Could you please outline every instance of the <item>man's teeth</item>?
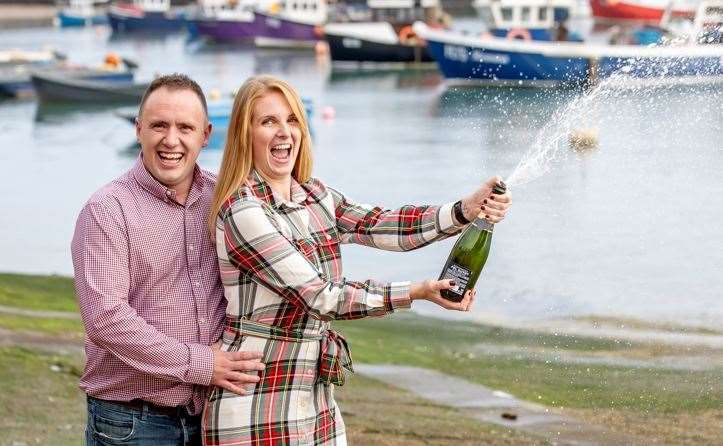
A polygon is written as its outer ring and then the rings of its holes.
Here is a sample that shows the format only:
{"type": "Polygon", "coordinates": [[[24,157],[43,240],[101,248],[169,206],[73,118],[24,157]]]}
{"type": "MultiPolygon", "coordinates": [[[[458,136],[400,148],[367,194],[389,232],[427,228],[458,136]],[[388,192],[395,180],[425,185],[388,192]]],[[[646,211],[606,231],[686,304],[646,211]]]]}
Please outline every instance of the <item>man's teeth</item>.
{"type": "Polygon", "coordinates": [[[168,160],[179,160],[182,158],[183,154],[179,153],[165,153],[159,152],[158,154],[160,158],[168,160]]]}

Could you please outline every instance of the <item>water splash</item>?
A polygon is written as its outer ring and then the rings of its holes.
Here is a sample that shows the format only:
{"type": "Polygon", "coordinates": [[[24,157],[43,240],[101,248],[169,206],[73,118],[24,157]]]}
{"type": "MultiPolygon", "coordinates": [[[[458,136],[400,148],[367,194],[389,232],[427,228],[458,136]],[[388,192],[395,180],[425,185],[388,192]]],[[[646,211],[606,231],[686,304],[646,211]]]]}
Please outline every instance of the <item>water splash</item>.
{"type": "Polygon", "coordinates": [[[592,89],[556,110],[551,118],[539,131],[533,141],[533,145],[520,161],[505,181],[507,185],[511,187],[521,185],[537,179],[551,170],[553,166],[566,159],[569,153],[568,146],[568,137],[581,125],[590,130],[594,122],[594,114],[600,97],[607,94],[607,81],[604,81],[592,89]]]}
{"type": "MultiPolygon", "coordinates": [[[[580,137],[597,139],[597,126],[604,118],[600,107],[607,99],[624,97],[628,95],[647,96],[652,99],[657,88],[676,86],[667,76],[667,72],[689,63],[686,59],[664,61],[659,63],[642,65],[642,60],[632,58],[623,62],[614,73],[583,94],[556,110],[553,115],[535,136],[531,147],[504,182],[510,187],[517,186],[528,183],[546,174],[555,166],[563,162],[571,154],[570,145],[575,145],[575,139],[580,137]],[[636,70],[636,76],[629,75],[636,70]]],[[[697,76],[692,76],[686,81],[693,84],[704,83],[714,73],[702,72],[697,76]]]]}

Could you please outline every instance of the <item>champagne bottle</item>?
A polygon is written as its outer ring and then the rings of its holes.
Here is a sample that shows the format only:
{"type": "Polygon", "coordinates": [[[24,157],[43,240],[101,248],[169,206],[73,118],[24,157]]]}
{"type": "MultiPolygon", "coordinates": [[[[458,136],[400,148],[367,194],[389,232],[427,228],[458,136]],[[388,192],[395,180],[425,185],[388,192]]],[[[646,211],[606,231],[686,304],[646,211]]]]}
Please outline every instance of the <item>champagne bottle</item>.
{"type": "MultiPolygon", "coordinates": [[[[442,290],[441,295],[446,299],[456,302],[461,301],[468,290],[473,289],[489,254],[494,225],[483,217],[485,212],[481,212],[463,231],[455,243],[445,264],[439,279],[453,279],[456,284],[454,288],[442,290]]],[[[504,194],[507,186],[501,182],[493,187],[493,194],[504,194]]]]}

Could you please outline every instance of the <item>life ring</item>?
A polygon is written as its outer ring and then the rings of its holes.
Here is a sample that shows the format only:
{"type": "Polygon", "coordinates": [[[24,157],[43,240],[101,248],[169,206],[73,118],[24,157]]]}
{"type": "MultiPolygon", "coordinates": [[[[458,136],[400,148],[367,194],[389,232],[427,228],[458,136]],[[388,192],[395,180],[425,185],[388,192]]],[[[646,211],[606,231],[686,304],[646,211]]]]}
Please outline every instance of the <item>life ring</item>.
{"type": "Polygon", "coordinates": [[[506,38],[509,40],[514,40],[516,39],[528,41],[532,40],[531,34],[527,29],[523,28],[513,28],[508,31],[506,38]]]}
{"type": "Polygon", "coordinates": [[[404,43],[409,41],[411,39],[416,39],[416,36],[417,37],[412,28],[412,26],[408,25],[400,29],[399,34],[399,38],[400,42],[404,43]]]}

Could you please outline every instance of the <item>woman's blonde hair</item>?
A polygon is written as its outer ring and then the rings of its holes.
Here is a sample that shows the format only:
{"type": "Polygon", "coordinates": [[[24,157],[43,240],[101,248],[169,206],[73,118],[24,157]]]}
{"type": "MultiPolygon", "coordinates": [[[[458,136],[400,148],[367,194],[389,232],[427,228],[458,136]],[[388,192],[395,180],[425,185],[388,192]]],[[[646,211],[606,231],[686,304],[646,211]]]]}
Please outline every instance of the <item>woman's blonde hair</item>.
{"type": "Polygon", "coordinates": [[[254,107],[257,101],[268,93],[275,91],[280,93],[284,96],[297,119],[302,133],[299,152],[291,175],[299,184],[310,180],[312,168],[311,141],[305,108],[297,92],[288,83],[271,76],[264,75],[252,77],[245,81],[236,94],[229,122],[226,142],[222,161],[209,215],[209,227],[212,237],[215,236],[216,219],[225,201],[240,188],[251,172],[254,167],[253,162],[252,120],[254,107]]]}

